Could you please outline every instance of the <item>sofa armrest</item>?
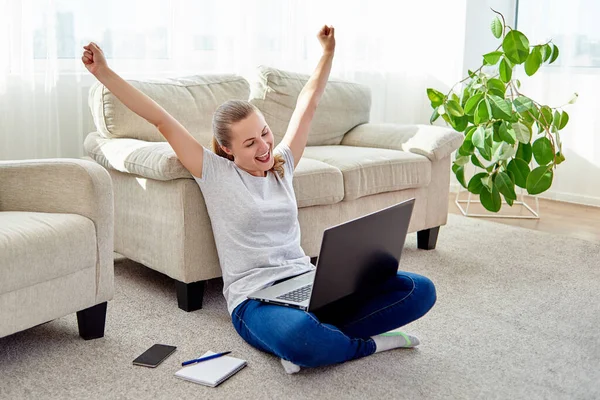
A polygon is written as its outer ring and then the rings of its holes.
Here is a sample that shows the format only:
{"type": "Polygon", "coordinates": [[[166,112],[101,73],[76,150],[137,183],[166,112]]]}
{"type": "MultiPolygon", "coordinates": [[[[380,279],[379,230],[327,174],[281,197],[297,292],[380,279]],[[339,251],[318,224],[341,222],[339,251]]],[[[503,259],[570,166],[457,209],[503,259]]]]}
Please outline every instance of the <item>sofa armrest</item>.
{"type": "Polygon", "coordinates": [[[389,123],[368,123],[359,125],[346,133],[341,143],[343,145],[365,147],[373,147],[400,150],[422,155],[433,161],[440,160],[448,156],[463,143],[464,135],[449,128],[427,125],[404,125],[389,123]]]}
{"type": "Polygon", "coordinates": [[[183,178],[192,178],[191,173],[185,168],[168,142],[148,142],[143,140],[127,138],[105,138],[98,132],[92,132],[85,138],[84,147],[88,155],[98,163],[108,169],[112,169],[126,173],[134,174],[151,179],[164,181],[183,178]]]}
{"type": "Polygon", "coordinates": [[[53,213],[68,213],[81,215],[93,221],[96,230],[97,246],[96,287],[96,300],[105,301],[112,298],[114,291],[114,201],[112,181],[107,171],[101,166],[91,161],[66,158],[45,159],[10,161],[0,161],[0,211],[23,211],[53,213]]]}

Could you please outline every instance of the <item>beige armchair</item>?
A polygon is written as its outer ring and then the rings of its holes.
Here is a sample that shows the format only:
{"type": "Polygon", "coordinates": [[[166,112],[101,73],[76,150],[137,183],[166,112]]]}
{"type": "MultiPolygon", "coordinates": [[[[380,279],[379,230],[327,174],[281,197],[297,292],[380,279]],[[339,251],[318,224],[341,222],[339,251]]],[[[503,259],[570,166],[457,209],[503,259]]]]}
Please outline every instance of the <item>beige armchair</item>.
{"type": "Polygon", "coordinates": [[[102,337],[104,332],[107,303],[114,295],[113,232],[114,226],[112,181],[106,170],[94,162],[74,159],[43,159],[39,160],[0,161],[0,338],[75,312],[77,316],[80,336],[86,340],[102,337]]]}

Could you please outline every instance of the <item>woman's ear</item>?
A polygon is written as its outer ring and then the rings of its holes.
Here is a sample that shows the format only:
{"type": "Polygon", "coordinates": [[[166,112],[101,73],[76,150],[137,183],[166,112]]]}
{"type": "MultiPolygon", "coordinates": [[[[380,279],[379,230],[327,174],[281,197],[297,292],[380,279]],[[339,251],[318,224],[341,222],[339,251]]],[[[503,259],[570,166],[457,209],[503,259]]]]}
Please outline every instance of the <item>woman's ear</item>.
{"type": "Polygon", "coordinates": [[[220,145],[221,149],[227,154],[229,155],[233,155],[233,154],[229,149],[224,146],[220,145]]]}

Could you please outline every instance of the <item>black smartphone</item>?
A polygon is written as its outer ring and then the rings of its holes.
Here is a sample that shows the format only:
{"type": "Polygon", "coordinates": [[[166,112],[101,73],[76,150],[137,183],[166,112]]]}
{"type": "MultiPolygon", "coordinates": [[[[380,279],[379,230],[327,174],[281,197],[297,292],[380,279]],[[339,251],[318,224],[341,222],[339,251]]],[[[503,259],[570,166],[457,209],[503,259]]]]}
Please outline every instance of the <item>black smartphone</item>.
{"type": "Polygon", "coordinates": [[[175,351],[177,347],[167,345],[159,344],[155,344],[150,348],[143,353],[133,361],[133,364],[136,365],[144,366],[153,368],[157,366],[175,351]]]}

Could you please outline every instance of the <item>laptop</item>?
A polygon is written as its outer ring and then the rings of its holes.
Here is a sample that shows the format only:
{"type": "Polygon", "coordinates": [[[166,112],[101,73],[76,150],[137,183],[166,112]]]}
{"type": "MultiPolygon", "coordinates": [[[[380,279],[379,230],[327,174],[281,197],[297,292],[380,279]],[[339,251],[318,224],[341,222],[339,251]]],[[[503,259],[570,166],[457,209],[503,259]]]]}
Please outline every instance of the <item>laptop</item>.
{"type": "Polygon", "coordinates": [[[250,294],[248,298],[274,304],[292,307],[311,312],[321,308],[356,292],[363,288],[382,282],[396,274],[407,234],[415,199],[408,200],[338,225],[325,229],[315,270],[285,280],[250,294]]]}

